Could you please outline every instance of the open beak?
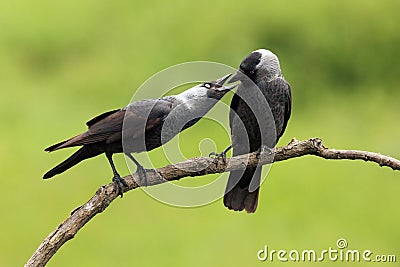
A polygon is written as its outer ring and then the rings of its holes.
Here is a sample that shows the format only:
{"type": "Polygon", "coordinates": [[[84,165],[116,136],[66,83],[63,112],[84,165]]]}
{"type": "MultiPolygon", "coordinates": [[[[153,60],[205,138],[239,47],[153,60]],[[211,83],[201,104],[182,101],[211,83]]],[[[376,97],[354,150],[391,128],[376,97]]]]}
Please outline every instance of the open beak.
{"type": "Polygon", "coordinates": [[[229,74],[215,81],[215,85],[216,84],[220,87],[215,89],[218,91],[226,91],[231,90],[237,86],[237,84],[229,85],[224,86],[224,84],[232,75],[233,74],[229,74]]]}
{"type": "Polygon", "coordinates": [[[248,77],[246,75],[239,70],[238,70],[232,77],[229,81],[229,83],[240,81],[244,79],[246,77],[248,77]]]}
{"type": "Polygon", "coordinates": [[[226,81],[233,75],[231,74],[227,74],[229,75],[226,75],[223,77],[215,81],[215,83],[221,86],[223,86],[226,81]]]}
{"type": "Polygon", "coordinates": [[[226,91],[231,90],[238,86],[238,84],[230,84],[232,85],[227,85],[220,88],[219,90],[222,91],[226,91]]]}

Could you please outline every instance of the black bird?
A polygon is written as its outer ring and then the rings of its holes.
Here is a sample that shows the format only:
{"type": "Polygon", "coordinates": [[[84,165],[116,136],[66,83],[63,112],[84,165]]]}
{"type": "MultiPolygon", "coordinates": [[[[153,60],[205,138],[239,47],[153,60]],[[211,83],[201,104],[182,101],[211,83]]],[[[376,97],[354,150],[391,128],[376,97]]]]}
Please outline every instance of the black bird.
{"type": "Polygon", "coordinates": [[[198,121],[230,90],[236,86],[222,86],[231,75],[229,74],[215,81],[199,84],[177,95],[169,96],[157,99],[151,99],[134,102],[123,108],[104,113],[87,122],[88,130],[81,134],[67,140],[48,147],[44,150],[50,152],[64,148],[78,146],[83,146],[67,159],[46,173],[43,177],[45,179],[50,178],[67,170],[83,160],[105,153],[113,172],[113,179],[114,187],[122,197],[122,185],[128,186],[118,173],[112,159],[113,153],[125,153],[137,166],[137,170],[145,175],[145,170],[134,158],[130,153],[148,151],[161,146],[181,131],[193,125],[198,121]],[[167,119],[168,123],[164,123],[167,119]]]}
{"type": "MultiPolygon", "coordinates": [[[[231,104],[230,121],[232,145],[222,153],[223,157],[227,151],[233,147],[233,156],[264,150],[262,148],[273,148],[281,137],[285,130],[291,113],[291,90],[289,85],[282,75],[278,58],[271,51],[263,49],[259,49],[248,55],[241,63],[238,72],[230,81],[240,80],[241,82],[236,93],[233,98],[231,104]],[[269,105],[269,112],[262,111],[262,107],[269,105]],[[256,91],[249,89],[256,88],[256,91]],[[248,99],[243,100],[243,96],[248,99]]],[[[230,209],[237,211],[245,210],[250,213],[254,213],[257,207],[262,165],[245,169],[245,171],[234,171],[230,173],[224,198],[224,205],[230,209]]]]}

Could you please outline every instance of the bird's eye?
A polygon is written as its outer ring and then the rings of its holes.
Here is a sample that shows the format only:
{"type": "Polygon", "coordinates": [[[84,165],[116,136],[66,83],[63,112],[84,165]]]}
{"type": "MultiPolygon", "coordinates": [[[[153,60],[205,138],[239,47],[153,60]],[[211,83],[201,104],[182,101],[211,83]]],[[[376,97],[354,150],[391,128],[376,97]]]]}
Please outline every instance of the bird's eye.
{"type": "Polygon", "coordinates": [[[203,86],[208,89],[212,88],[211,87],[211,84],[209,83],[204,83],[203,86]]]}

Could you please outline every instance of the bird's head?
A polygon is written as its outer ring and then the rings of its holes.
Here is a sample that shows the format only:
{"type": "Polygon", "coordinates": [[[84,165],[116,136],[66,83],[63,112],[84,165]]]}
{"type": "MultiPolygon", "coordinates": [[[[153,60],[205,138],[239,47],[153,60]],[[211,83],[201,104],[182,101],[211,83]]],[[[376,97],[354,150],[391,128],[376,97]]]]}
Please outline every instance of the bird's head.
{"type": "Polygon", "coordinates": [[[278,58],[275,54],[268,50],[264,49],[259,49],[249,54],[241,63],[238,72],[231,78],[230,82],[239,81],[237,80],[243,81],[247,79],[244,75],[251,79],[253,82],[257,83],[261,79],[265,79],[265,78],[269,81],[281,75],[280,65],[278,58]]]}
{"type": "Polygon", "coordinates": [[[221,99],[225,94],[237,86],[237,84],[231,85],[224,85],[225,82],[230,78],[232,74],[229,74],[217,80],[213,81],[204,82],[193,87],[187,90],[180,94],[180,96],[188,99],[207,98],[221,99]]]}

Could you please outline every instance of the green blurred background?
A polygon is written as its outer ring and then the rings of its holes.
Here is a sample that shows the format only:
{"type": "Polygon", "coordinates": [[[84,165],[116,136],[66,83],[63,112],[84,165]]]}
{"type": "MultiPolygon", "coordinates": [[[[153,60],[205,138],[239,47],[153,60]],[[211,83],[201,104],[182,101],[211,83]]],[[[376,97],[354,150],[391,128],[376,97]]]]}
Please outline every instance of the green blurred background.
{"type": "MultiPolygon", "coordinates": [[[[85,130],[85,121],[100,113],[126,105],[137,88],[150,76],[171,65],[194,60],[216,61],[236,67],[247,54],[258,48],[271,49],[279,56],[283,72],[293,89],[293,114],[280,145],[287,144],[292,137],[303,139],[319,136],[330,147],[374,151],[400,158],[399,132],[400,92],[400,34],[399,1],[200,1],[196,2],[152,1],[3,1],[0,7],[0,111],[2,129],[0,135],[1,188],[2,218],[0,222],[0,266],[21,266],[50,232],[75,208],[88,200],[100,185],[110,182],[111,171],[104,156],[90,160],[51,180],[42,180],[43,173],[72,153],[73,149],[50,154],[42,151],[47,146],[85,130]]],[[[258,261],[256,253],[266,245],[273,249],[311,249],[320,250],[335,247],[337,238],[346,238],[350,249],[369,249],[378,254],[395,254],[400,262],[400,218],[399,203],[400,174],[388,168],[360,161],[329,161],[309,156],[275,164],[262,188],[257,212],[252,215],[227,211],[220,200],[204,207],[187,209],[168,206],[151,198],[140,190],[129,192],[84,227],[73,240],[66,243],[47,266],[264,266],[271,263],[258,261]]],[[[190,137],[194,135],[213,138],[220,151],[229,144],[228,134],[209,132],[206,120],[188,130],[182,142],[187,158],[201,154],[190,137]]],[[[122,155],[116,157],[122,175],[128,174],[122,155]]],[[[347,263],[324,261],[323,265],[341,266],[347,263]]],[[[161,153],[155,150],[150,155],[156,162],[161,153]]],[[[310,266],[314,263],[297,263],[298,266],[310,266]]]]}

